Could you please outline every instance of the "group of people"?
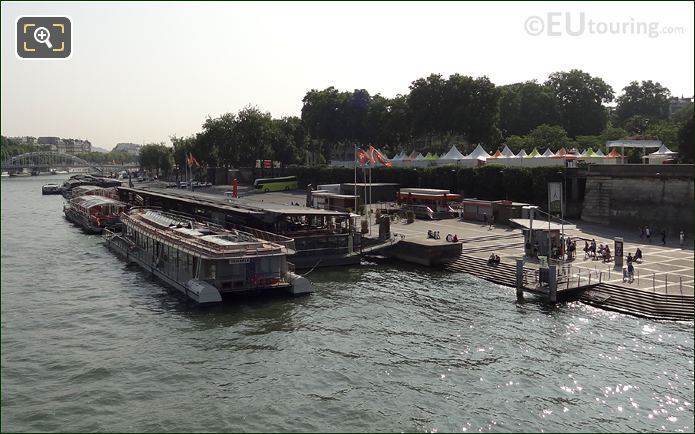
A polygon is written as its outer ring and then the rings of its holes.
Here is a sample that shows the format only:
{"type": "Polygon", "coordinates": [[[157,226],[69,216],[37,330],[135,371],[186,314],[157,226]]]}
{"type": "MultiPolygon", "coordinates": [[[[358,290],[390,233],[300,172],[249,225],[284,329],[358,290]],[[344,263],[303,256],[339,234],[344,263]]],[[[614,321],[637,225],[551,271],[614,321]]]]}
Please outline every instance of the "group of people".
{"type": "Polygon", "coordinates": [[[637,248],[634,258],[630,252],[626,258],[627,266],[623,268],[623,282],[633,283],[634,279],[634,266],[633,264],[638,258],[641,262],[642,254],[641,249],[637,248]]]}
{"type": "MultiPolygon", "coordinates": [[[[441,239],[440,233],[441,232],[437,231],[428,230],[427,234],[427,238],[430,239],[441,239]]],[[[459,240],[456,234],[447,234],[445,238],[447,242],[455,242],[453,243],[459,242],[459,240]]]]}
{"type": "Polygon", "coordinates": [[[493,264],[499,264],[500,262],[500,258],[497,254],[493,253],[492,252],[488,260],[488,264],[492,265],[493,264]]]}
{"type": "Polygon", "coordinates": [[[575,257],[576,253],[576,242],[569,237],[565,239],[561,235],[560,242],[560,246],[553,249],[555,253],[553,256],[557,258],[562,259],[566,256],[567,260],[571,260],[575,257]]]}
{"type": "MultiPolygon", "coordinates": [[[[649,243],[651,243],[651,236],[652,232],[649,226],[640,226],[640,239],[646,238],[649,243]]],[[[662,229],[660,233],[662,245],[665,246],[666,244],[666,230],[662,229]]],[[[685,238],[683,229],[679,234],[679,243],[681,248],[685,247],[684,246],[684,238],[685,238]]]]}
{"type": "Polygon", "coordinates": [[[596,260],[600,258],[604,262],[608,262],[612,260],[610,248],[606,243],[605,247],[601,242],[597,249],[597,245],[595,239],[592,239],[590,243],[585,240],[585,245],[584,250],[585,254],[585,258],[590,257],[596,260]]]}

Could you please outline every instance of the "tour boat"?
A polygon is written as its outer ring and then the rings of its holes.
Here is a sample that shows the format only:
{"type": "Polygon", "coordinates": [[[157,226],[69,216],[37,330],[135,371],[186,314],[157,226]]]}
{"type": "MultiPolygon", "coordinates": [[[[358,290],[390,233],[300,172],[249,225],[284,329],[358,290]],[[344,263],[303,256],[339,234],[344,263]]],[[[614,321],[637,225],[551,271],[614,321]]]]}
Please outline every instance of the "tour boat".
{"type": "Polygon", "coordinates": [[[116,226],[119,222],[119,214],[127,208],[127,204],[118,201],[110,198],[98,196],[79,196],[71,199],[65,204],[64,209],[65,217],[74,223],[81,226],[84,230],[90,233],[100,233],[106,228],[111,228],[116,226]]]}
{"type": "Polygon", "coordinates": [[[42,186],[42,194],[44,195],[59,194],[61,193],[61,187],[60,185],[51,183],[52,184],[46,184],[42,186]]]}
{"type": "Polygon", "coordinates": [[[3,171],[2,171],[0,175],[2,177],[8,177],[10,176],[9,172],[3,171]]]}
{"type": "Polygon", "coordinates": [[[225,294],[256,294],[272,292],[287,292],[291,294],[300,294],[312,292],[311,284],[308,280],[293,273],[286,257],[292,253],[293,240],[281,236],[274,242],[264,240],[249,233],[236,230],[227,230],[211,224],[201,223],[185,217],[151,209],[137,208],[121,214],[121,232],[104,231],[105,244],[128,262],[134,262],[167,284],[199,303],[219,302],[225,294]]]}

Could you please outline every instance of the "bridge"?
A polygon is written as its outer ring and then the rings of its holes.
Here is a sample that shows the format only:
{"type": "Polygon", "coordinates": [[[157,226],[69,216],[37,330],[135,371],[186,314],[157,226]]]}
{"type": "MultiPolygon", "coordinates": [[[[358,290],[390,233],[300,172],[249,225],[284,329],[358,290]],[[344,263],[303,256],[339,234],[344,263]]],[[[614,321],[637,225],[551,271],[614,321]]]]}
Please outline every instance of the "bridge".
{"type": "Polygon", "coordinates": [[[90,162],[70,154],[48,151],[42,151],[40,152],[32,152],[18,155],[7,158],[3,161],[1,166],[2,170],[12,173],[20,172],[26,169],[32,172],[47,172],[51,169],[86,168],[89,171],[100,173],[106,173],[112,171],[131,169],[135,169],[139,166],[137,164],[123,165],[111,164],[113,165],[106,165],[90,162]]]}

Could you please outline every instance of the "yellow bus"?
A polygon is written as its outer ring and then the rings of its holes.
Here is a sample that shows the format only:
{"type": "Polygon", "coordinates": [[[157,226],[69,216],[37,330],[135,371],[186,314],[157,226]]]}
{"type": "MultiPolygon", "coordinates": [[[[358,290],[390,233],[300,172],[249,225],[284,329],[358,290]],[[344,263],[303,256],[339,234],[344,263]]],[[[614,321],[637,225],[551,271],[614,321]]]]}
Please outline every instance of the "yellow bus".
{"type": "Polygon", "coordinates": [[[254,188],[257,193],[276,191],[290,190],[298,188],[297,180],[295,176],[289,176],[285,177],[271,178],[266,178],[256,179],[254,182],[254,188]]]}

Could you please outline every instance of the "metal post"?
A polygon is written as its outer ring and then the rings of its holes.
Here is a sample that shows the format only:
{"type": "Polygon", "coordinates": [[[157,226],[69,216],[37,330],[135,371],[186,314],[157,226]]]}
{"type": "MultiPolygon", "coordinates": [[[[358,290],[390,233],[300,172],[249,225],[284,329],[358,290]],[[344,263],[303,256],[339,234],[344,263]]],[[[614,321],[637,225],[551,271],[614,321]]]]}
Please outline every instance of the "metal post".
{"type": "Polygon", "coordinates": [[[557,303],[557,274],[556,265],[549,265],[548,274],[549,303],[557,303]]]}
{"type": "Polygon", "coordinates": [[[653,292],[655,292],[655,273],[653,273],[653,292]]]}
{"type": "Polygon", "coordinates": [[[667,295],[668,293],[668,274],[666,274],[665,277],[665,289],[667,295]]]}
{"type": "MultiPolygon", "coordinates": [[[[600,272],[599,279],[599,283],[603,282],[602,281],[602,272],[600,272]]],[[[609,281],[610,279],[610,271],[609,273],[609,281]]]]}
{"type": "Polygon", "coordinates": [[[681,295],[682,297],[682,276],[679,276],[679,287],[681,295]]]}
{"type": "Polygon", "coordinates": [[[516,294],[519,301],[523,299],[523,282],[524,266],[524,262],[523,258],[516,260],[516,294]]]}

